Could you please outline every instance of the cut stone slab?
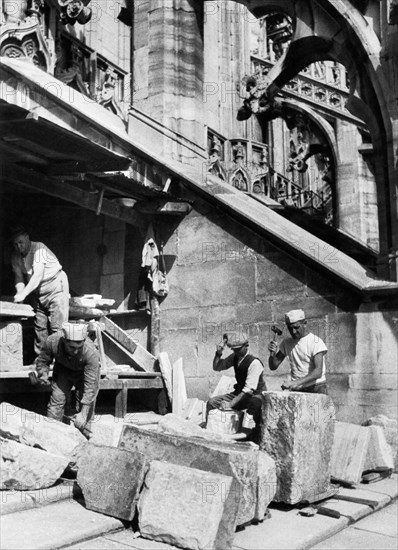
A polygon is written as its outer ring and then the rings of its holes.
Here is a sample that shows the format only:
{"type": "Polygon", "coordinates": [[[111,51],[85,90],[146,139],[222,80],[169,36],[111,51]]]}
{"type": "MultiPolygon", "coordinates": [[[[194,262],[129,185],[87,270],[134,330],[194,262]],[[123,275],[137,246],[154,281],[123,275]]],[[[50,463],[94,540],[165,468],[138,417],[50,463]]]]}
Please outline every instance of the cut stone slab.
{"type": "Polygon", "coordinates": [[[398,473],[398,421],[394,419],[391,419],[383,415],[378,415],[371,418],[362,425],[366,426],[370,426],[374,425],[379,426],[383,428],[384,433],[387,443],[391,446],[394,459],[394,471],[398,473]]]}
{"type": "Polygon", "coordinates": [[[162,417],[158,425],[158,430],[161,432],[177,435],[200,438],[209,441],[229,442],[233,441],[230,436],[223,434],[218,434],[202,428],[194,423],[183,418],[173,413],[169,413],[162,417]]]}
{"type": "Polygon", "coordinates": [[[85,445],[87,441],[85,437],[72,425],[68,425],[53,419],[48,418],[33,412],[19,408],[6,402],[0,403],[0,435],[6,438],[13,439],[26,445],[38,447],[53,454],[65,456],[73,463],[77,450],[80,445],[85,445]]]}
{"type": "MultiPolygon", "coordinates": [[[[259,451],[257,446],[251,443],[232,444],[209,442],[201,440],[151,431],[131,425],[125,425],[121,437],[119,445],[120,448],[144,454],[148,461],[157,460],[210,472],[234,477],[239,484],[236,489],[239,505],[238,524],[240,525],[249,521],[256,517],[257,498],[259,481],[263,487],[267,485],[268,479],[271,487],[270,494],[272,494],[275,472],[272,468],[271,458],[267,461],[267,468],[264,468],[264,459],[259,468],[258,461],[259,451]]],[[[267,488],[263,488],[262,499],[258,514],[264,509],[267,497],[267,488]]]]}
{"type": "Polygon", "coordinates": [[[85,448],[78,460],[77,482],[82,490],[86,505],[88,509],[106,514],[123,520],[130,521],[134,518],[138,498],[148,466],[147,462],[143,454],[110,447],[96,445],[89,443],[85,448]]]}
{"type": "Polygon", "coordinates": [[[277,480],[275,460],[271,458],[268,454],[263,451],[259,451],[258,458],[258,474],[257,497],[254,520],[262,521],[267,511],[269,505],[275,496],[277,488],[277,480]]]}
{"type": "Polygon", "coordinates": [[[349,484],[355,485],[360,483],[365,466],[365,462],[368,451],[370,433],[368,429],[357,425],[343,422],[335,422],[335,433],[332,454],[332,462],[331,475],[335,480],[349,484]]]}
{"type": "Polygon", "coordinates": [[[230,550],[233,540],[237,521],[238,503],[234,493],[234,479],[230,476],[208,472],[173,464],[169,464],[157,461],[152,461],[150,466],[138,504],[139,518],[139,529],[142,537],[172,544],[184,549],[195,550],[230,550]]]}
{"type": "Polygon", "coordinates": [[[206,417],[206,403],[200,399],[194,398],[188,398],[182,413],[182,417],[187,420],[188,420],[197,425],[201,424],[205,421],[206,417]]]}
{"type": "Polygon", "coordinates": [[[99,536],[108,532],[125,528],[120,520],[112,518],[87,510],[80,504],[73,500],[66,500],[50,506],[46,506],[7,515],[0,518],[0,541],[1,548],[9,550],[19,550],[23,549],[36,550],[52,550],[85,540],[91,537],[99,536]]]}
{"type": "Polygon", "coordinates": [[[22,331],[22,326],[21,322],[15,321],[14,322],[8,321],[0,321],[0,371],[4,372],[11,371],[21,371],[23,367],[22,331]]]}
{"type": "Polygon", "coordinates": [[[52,486],[60,477],[67,466],[69,461],[66,457],[57,455],[35,448],[24,445],[12,440],[0,438],[1,460],[0,483],[0,490],[7,490],[13,489],[22,491],[42,489],[52,486]]]}
{"type": "Polygon", "coordinates": [[[294,504],[304,500],[313,501],[316,496],[327,492],[330,486],[331,456],[333,440],[334,422],[330,420],[330,412],[333,408],[332,401],[326,395],[297,392],[270,392],[263,392],[262,425],[260,443],[260,449],[266,452],[275,460],[277,476],[277,488],[275,500],[289,504],[294,504]]]}
{"type": "Polygon", "coordinates": [[[58,483],[49,488],[26,491],[10,490],[5,490],[1,492],[0,511],[0,516],[47,505],[53,504],[56,502],[68,499],[72,500],[76,492],[76,485],[74,481],[61,479],[58,483]]]}
{"type": "Polygon", "coordinates": [[[161,419],[162,419],[162,415],[158,414],[153,411],[149,411],[145,412],[136,412],[128,413],[124,418],[124,423],[139,425],[158,424],[161,419]]]}
{"type": "Polygon", "coordinates": [[[367,427],[370,436],[369,439],[368,449],[365,460],[364,470],[379,470],[394,469],[394,460],[391,447],[387,442],[385,438],[383,428],[380,426],[372,425],[367,427]]]}
{"type": "Polygon", "coordinates": [[[94,417],[94,419],[90,427],[92,434],[90,438],[90,443],[101,445],[117,447],[123,427],[123,420],[112,415],[99,415],[94,417]]]}

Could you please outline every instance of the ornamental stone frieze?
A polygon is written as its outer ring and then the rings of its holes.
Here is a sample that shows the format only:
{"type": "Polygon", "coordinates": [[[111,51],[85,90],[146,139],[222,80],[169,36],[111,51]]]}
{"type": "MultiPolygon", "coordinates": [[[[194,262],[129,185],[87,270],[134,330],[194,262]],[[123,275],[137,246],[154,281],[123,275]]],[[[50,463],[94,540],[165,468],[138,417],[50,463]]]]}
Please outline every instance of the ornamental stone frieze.
{"type": "Polygon", "coordinates": [[[44,0],[16,0],[11,4],[6,2],[3,9],[0,36],[0,55],[5,57],[16,58],[24,58],[30,61],[35,65],[47,71],[51,71],[53,66],[53,59],[49,42],[45,35],[43,18],[44,8],[44,0]]]}

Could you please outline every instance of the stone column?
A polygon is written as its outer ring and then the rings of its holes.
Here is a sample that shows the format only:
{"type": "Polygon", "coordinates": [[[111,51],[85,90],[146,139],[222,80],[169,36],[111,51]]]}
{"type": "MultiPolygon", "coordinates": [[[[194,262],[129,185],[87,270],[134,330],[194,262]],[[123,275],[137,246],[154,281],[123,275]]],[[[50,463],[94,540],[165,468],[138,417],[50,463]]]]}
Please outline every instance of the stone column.
{"type": "MultiPolygon", "coordinates": [[[[134,69],[135,79],[134,106],[165,126],[199,144],[204,144],[203,120],[202,114],[203,76],[203,3],[196,0],[148,0],[148,1],[136,3],[134,19],[134,69]]],[[[164,151],[178,158],[179,151],[164,151]]]]}

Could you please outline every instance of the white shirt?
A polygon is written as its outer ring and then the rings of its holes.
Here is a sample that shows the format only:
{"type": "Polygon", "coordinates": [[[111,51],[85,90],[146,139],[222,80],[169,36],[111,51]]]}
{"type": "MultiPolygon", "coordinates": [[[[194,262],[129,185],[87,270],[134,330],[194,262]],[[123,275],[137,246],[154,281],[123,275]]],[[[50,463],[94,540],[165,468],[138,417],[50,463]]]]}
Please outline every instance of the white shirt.
{"type": "Polygon", "coordinates": [[[51,280],[56,274],[62,270],[62,267],[54,253],[45,245],[40,242],[35,242],[31,241],[31,247],[25,258],[17,251],[13,251],[11,258],[12,270],[18,275],[20,272],[28,282],[33,274],[35,264],[44,264],[44,271],[42,283],[51,280]]]}
{"type": "MultiPolygon", "coordinates": [[[[246,379],[244,389],[243,387],[242,392],[247,393],[253,393],[257,388],[260,376],[263,372],[263,366],[259,360],[256,357],[249,366],[246,379]]],[[[235,354],[231,352],[232,353],[225,358],[221,359],[218,364],[217,371],[225,370],[233,366],[235,354]]],[[[248,351],[238,362],[238,366],[249,353],[248,351]]]]}
{"type": "MultiPolygon", "coordinates": [[[[324,342],[317,336],[310,332],[299,340],[291,338],[284,339],[279,346],[280,351],[287,357],[289,361],[292,381],[300,379],[311,373],[315,369],[314,356],[321,352],[326,352],[327,348],[324,342]]],[[[322,357],[322,376],[314,382],[310,382],[307,386],[326,382],[325,371],[326,373],[325,356],[322,357]]]]}

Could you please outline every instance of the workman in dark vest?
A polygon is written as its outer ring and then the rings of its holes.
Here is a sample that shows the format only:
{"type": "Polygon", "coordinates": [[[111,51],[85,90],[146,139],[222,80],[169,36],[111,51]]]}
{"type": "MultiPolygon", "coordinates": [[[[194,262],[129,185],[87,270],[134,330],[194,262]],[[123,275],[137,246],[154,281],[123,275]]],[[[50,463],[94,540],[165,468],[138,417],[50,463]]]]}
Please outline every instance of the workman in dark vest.
{"type": "Polygon", "coordinates": [[[234,367],[236,383],[234,387],[234,392],[210,398],[207,404],[207,415],[211,409],[225,410],[229,409],[242,410],[247,409],[247,414],[252,415],[256,426],[252,434],[252,439],[256,440],[259,434],[262,402],[261,393],[267,389],[264,374],[264,366],[260,360],[248,352],[249,344],[247,336],[243,334],[238,337],[229,341],[225,334],[222,345],[218,343],[213,361],[213,370],[218,371],[222,371],[234,367]],[[226,355],[227,348],[231,349],[230,353],[226,355]]]}

